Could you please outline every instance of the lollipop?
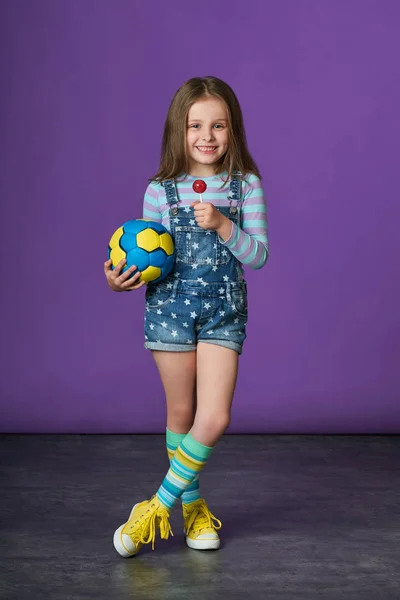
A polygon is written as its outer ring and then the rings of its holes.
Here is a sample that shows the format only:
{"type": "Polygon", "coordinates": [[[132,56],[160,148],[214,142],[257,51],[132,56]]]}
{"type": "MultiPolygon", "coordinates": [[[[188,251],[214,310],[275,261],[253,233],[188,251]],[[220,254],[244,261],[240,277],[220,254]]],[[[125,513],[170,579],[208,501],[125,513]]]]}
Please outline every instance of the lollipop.
{"type": "Polygon", "coordinates": [[[192,186],[193,190],[198,193],[199,193],[200,197],[200,202],[202,202],[202,193],[204,193],[205,192],[207,188],[207,184],[202,180],[198,179],[199,180],[195,180],[192,186]]]}

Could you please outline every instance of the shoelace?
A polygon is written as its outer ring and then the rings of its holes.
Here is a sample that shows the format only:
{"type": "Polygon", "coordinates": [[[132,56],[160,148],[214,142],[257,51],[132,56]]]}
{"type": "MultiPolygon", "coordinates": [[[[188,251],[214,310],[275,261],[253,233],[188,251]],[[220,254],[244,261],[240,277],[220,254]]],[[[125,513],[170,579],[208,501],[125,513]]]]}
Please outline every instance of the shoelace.
{"type": "Polygon", "coordinates": [[[218,530],[222,527],[222,522],[214,516],[208,508],[205,502],[203,502],[198,504],[192,511],[189,516],[186,530],[188,533],[196,520],[196,531],[201,531],[202,529],[211,528],[218,530]]]}
{"type": "MultiPolygon", "coordinates": [[[[142,522],[140,526],[137,530],[138,539],[143,544],[152,543],[152,550],[154,550],[154,546],[157,526],[158,525],[160,529],[160,535],[162,539],[168,539],[170,533],[173,537],[173,533],[169,521],[169,515],[166,509],[161,508],[157,508],[155,504],[151,503],[145,514],[141,516],[142,522]],[[150,513],[149,517],[146,515],[150,513]]],[[[136,522],[130,525],[131,531],[135,526],[136,522]]]]}

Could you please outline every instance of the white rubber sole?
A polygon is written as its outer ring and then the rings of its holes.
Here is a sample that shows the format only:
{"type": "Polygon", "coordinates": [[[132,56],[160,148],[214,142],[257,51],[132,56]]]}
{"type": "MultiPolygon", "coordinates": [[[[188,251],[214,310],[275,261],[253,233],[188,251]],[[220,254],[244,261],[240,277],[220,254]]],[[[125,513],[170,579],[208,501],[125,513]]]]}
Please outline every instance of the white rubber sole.
{"type": "Polygon", "coordinates": [[[186,538],[186,543],[190,548],[198,550],[218,550],[220,546],[220,540],[191,540],[190,538],[186,538]]]}
{"type": "MultiPolygon", "coordinates": [[[[113,544],[116,550],[121,557],[127,558],[135,555],[137,551],[129,552],[126,548],[122,541],[122,530],[126,523],[123,523],[114,533],[113,540],[113,544]]],[[[128,520],[130,519],[137,505],[136,503],[132,509],[130,514],[128,520]]]]}
{"type": "Polygon", "coordinates": [[[185,536],[185,540],[188,547],[192,549],[201,550],[218,550],[220,547],[220,538],[214,539],[201,539],[193,540],[186,536],[186,532],[184,530],[185,536]]]}

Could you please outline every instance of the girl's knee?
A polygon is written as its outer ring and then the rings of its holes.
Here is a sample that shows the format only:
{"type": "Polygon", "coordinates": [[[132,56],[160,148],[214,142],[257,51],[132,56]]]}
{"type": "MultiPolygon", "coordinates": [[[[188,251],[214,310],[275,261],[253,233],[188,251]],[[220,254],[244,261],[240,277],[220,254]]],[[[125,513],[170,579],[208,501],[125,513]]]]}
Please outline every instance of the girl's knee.
{"type": "Polygon", "coordinates": [[[169,407],[167,417],[168,424],[168,428],[172,431],[178,432],[183,431],[189,431],[193,424],[194,420],[194,411],[192,407],[186,406],[174,406],[173,408],[169,407]]]}
{"type": "Polygon", "coordinates": [[[211,414],[204,415],[196,415],[195,422],[196,429],[200,431],[204,434],[208,435],[212,438],[218,439],[220,437],[224,434],[230,423],[230,414],[211,414]]]}

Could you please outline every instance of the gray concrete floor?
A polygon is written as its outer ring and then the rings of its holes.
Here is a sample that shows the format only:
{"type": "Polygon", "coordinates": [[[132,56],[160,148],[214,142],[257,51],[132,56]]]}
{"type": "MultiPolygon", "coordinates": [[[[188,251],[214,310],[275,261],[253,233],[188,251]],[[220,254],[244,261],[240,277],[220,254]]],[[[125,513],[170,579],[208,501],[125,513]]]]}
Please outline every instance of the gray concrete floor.
{"type": "Polygon", "coordinates": [[[117,555],[112,544],[113,531],[126,519],[133,504],[149,497],[155,492],[168,466],[163,436],[127,435],[2,435],[0,439],[0,518],[0,597],[8,600],[65,599],[150,600],[224,599],[313,600],[383,600],[400,599],[400,436],[224,436],[201,475],[201,489],[215,515],[223,521],[221,549],[217,552],[192,551],[184,544],[180,503],[176,505],[171,520],[175,536],[167,541],[157,538],[154,552],[146,545],[135,558],[123,559],[117,555]]]}

